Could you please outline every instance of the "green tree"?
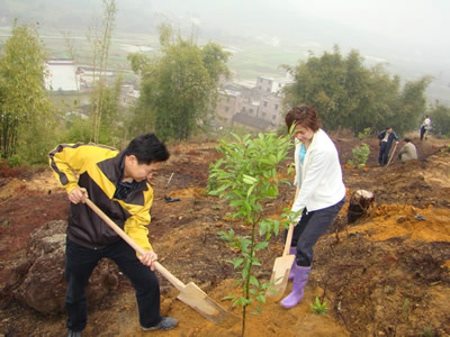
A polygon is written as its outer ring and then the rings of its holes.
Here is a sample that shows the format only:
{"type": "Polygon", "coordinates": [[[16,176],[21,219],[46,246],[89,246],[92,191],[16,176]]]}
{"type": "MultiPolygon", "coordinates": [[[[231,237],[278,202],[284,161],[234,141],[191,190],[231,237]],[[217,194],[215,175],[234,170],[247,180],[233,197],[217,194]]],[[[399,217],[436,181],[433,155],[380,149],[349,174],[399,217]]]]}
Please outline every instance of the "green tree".
{"type": "Polygon", "coordinates": [[[5,43],[0,60],[0,126],[1,130],[0,139],[2,156],[7,158],[17,153],[24,159],[29,162],[43,161],[48,150],[55,119],[52,115],[51,105],[45,90],[44,81],[46,55],[35,27],[15,24],[13,25],[11,37],[5,43]]]}
{"type": "Polygon", "coordinates": [[[366,107],[367,98],[369,89],[368,79],[370,75],[369,71],[363,66],[363,60],[359,53],[354,50],[352,50],[344,61],[345,74],[343,84],[343,97],[341,105],[341,121],[342,125],[352,125],[353,129],[359,130],[361,126],[366,124],[364,110],[366,107]]]}
{"type": "Polygon", "coordinates": [[[221,237],[228,242],[234,251],[238,251],[241,254],[230,262],[240,275],[239,284],[242,290],[242,295],[236,296],[230,296],[234,305],[242,305],[242,336],[244,336],[246,319],[247,307],[256,301],[261,303],[265,303],[265,294],[271,283],[257,279],[254,271],[256,267],[261,265],[256,253],[267,248],[269,240],[273,235],[278,235],[281,224],[279,220],[264,218],[264,203],[278,196],[278,186],[280,182],[277,172],[278,164],[284,160],[291,145],[289,136],[279,137],[275,133],[259,134],[255,139],[248,135],[241,137],[234,135],[236,142],[231,142],[222,140],[218,149],[224,156],[211,166],[209,180],[210,194],[218,196],[228,201],[233,210],[232,217],[241,220],[248,229],[243,235],[237,234],[231,229],[225,232],[221,232],[221,237]]]}
{"type": "Polygon", "coordinates": [[[336,45],[332,53],[326,52],[319,57],[313,55],[293,69],[288,69],[294,76],[294,83],[285,88],[285,104],[290,106],[302,103],[311,104],[317,108],[321,116],[325,128],[331,129],[348,128],[357,133],[369,127],[373,129],[381,129],[389,125],[393,127],[400,132],[414,128],[418,115],[424,109],[426,88],[429,82],[427,77],[414,82],[406,82],[402,90],[400,86],[400,78],[396,76],[389,76],[381,65],[370,68],[364,67],[364,60],[355,49],[344,58],[336,45]]]}
{"type": "Polygon", "coordinates": [[[203,64],[206,68],[208,72],[210,79],[215,83],[213,84],[218,85],[221,76],[228,77],[230,73],[226,63],[230,55],[230,53],[223,50],[219,44],[211,42],[207,44],[201,48],[203,60],[203,64]]]}
{"type": "Polygon", "coordinates": [[[103,96],[107,95],[108,85],[105,73],[107,69],[109,57],[109,53],[111,42],[111,37],[114,26],[117,9],[115,0],[103,0],[103,5],[104,9],[101,29],[91,28],[88,38],[92,44],[94,76],[93,77],[95,89],[91,98],[92,104],[91,120],[92,120],[92,140],[97,143],[101,142],[100,134],[108,130],[102,124],[102,120],[109,111],[107,107],[103,106],[104,103],[111,100],[103,96]]]}
{"type": "Polygon", "coordinates": [[[397,76],[392,77],[385,72],[384,68],[380,65],[370,68],[370,76],[368,80],[369,89],[364,104],[365,108],[362,112],[362,120],[359,127],[352,130],[359,132],[368,127],[374,130],[380,130],[384,129],[388,126],[392,126],[395,128],[397,127],[391,123],[396,110],[400,88],[400,78],[397,76]]]}
{"type": "MultiPolygon", "coordinates": [[[[113,82],[109,80],[107,75],[112,33],[114,28],[117,9],[115,0],[102,0],[103,6],[103,10],[102,17],[89,27],[87,35],[87,39],[91,46],[90,54],[92,66],[92,89],[90,93],[90,100],[89,111],[84,112],[90,117],[87,121],[82,115],[74,116],[66,116],[64,119],[64,131],[60,138],[66,141],[87,143],[91,141],[110,145],[120,147],[122,141],[125,136],[124,132],[125,126],[123,121],[124,117],[120,112],[120,87],[123,79],[120,76],[113,82]]],[[[76,51],[69,35],[65,34],[65,41],[67,52],[72,58],[76,57],[76,51]]]]}
{"type": "Polygon", "coordinates": [[[134,132],[152,129],[157,130],[160,137],[164,139],[175,139],[180,140],[189,138],[200,126],[207,124],[214,109],[220,75],[228,73],[226,62],[228,58],[228,53],[224,52],[217,44],[209,43],[202,47],[197,46],[192,40],[185,40],[180,36],[173,38],[170,26],[162,26],[160,33],[160,39],[162,56],[152,59],[146,58],[141,55],[133,55],[129,57],[133,69],[141,75],[141,93],[131,128],[134,132]]]}
{"type": "Polygon", "coordinates": [[[432,121],[432,132],[437,135],[450,137],[450,107],[444,105],[440,103],[436,103],[431,109],[429,114],[432,121]]]}
{"type": "Polygon", "coordinates": [[[325,52],[320,58],[311,54],[306,62],[301,62],[297,68],[293,70],[295,81],[293,85],[286,87],[286,97],[289,105],[296,105],[302,103],[311,104],[317,108],[320,112],[325,128],[336,129],[341,126],[345,128],[344,121],[344,117],[348,112],[344,112],[343,106],[347,99],[345,87],[346,79],[346,73],[345,60],[341,55],[337,46],[335,46],[333,53],[325,52]]]}
{"type": "Polygon", "coordinates": [[[106,144],[119,147],[120,143],[124,136],[124,126],[121,120],[119,110],[120,89],[122,81],[120,77],[115,81],[114,86],[108,86],[103,82],[99,82],[94,89],[93,96],[99,98],[93,102],[95,104],[99,104],[99,107],[94,106],[94,110],[99,111],[102,117],[101,123],[99,126],[97,143],[106,144]]]}
{"type": "Polygon", "coordinates": [[[64,142],[71,143],[75,143],[79,142],[84,143],[89,143],[91,135],[91,122],[87,119],[80,116],[71,116],[66,119],[65,124],[68,130],[60,138],[64,140],[64,142]]]}
{"type": "Polygon", "coordinates": [[[421,121],[419,120],[426,108],[426,101],[425,90],[431,81],[431,77],[425,77],[416,81],[408,82],[405,84],[399,98],[398,106],[392,118],[392,125],[395,125],[397,131],[401,133],[405,131],[409,131],[417,128],[421,121]]]}

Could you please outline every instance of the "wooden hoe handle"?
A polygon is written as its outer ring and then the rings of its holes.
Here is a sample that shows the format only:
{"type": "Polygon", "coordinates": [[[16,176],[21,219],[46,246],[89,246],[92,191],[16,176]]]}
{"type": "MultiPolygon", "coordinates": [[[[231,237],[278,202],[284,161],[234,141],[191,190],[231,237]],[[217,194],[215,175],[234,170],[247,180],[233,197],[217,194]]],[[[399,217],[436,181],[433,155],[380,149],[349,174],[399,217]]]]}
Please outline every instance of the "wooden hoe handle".
{"type": "Polygon", "coordinates": [[[294,228],[294,224],[292,222],[289,226],[288,232],[287,235],[284,249],[283,254],[283,256],[285,256],[289,255],[289,251],[292,240],[294,228]]]}
{"type": "MultiPolygon", "coordinates": [[[[147,252],[141,247],[133,240],[115,223],[97,206],[87,197],[84,202],[109,226],[126,242],[139,254],[143,255],[147,252]]],[[[156,260],[154,263],[155,269],[163,275],[173,286],[179,290],[185,289],[186,285],[172,274],[156,260]]]]}

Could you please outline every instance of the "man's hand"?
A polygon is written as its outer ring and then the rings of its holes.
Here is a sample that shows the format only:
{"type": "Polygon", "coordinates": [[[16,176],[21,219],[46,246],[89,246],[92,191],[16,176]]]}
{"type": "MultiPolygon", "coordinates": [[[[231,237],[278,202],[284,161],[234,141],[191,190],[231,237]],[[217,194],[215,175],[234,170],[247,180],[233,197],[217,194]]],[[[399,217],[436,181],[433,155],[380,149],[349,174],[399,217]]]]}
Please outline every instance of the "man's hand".
{"type": "Polygon", "coordinates": [[[68,197],[71,202],[75,204],[77,204],[81,202],[84,203],[87,197],[88,197],[87,190],[78,186],[68,193],[68,197]]]}
{"type": "Polygon", "coordinates": [[[154,262],[156,262],[158,258],[157,254],[156,253],[152,251],[149,251],[144,254],[145,255],[141,255],[140,254],[139,259],[141,262],[143,264],[149,267],[153,272],[155,269],[154,262]]]}

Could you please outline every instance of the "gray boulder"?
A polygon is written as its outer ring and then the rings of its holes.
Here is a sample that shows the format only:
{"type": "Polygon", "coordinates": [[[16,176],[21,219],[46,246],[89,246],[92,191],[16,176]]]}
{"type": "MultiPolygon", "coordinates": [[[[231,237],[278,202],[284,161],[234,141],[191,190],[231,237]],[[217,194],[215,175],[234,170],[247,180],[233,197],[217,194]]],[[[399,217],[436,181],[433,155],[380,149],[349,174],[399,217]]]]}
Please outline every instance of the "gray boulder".
{"type": "MultiPolygon", "coordinates": [[[[64,276],[64,270],[66,231],[67,221],[57,220],[48,223],[31,234],[30,241],[27,252],[27,262],[21,265],[29,267],[20,271],[21,277],[18,286],[14,287],[14,298],[40,312],[46,314],[58,313],[64,310],[64,303],[66,288],[66,284],[64,276]]],[[[118,287],[118,269],[114,263],[103,259],[96,268],[91,276],[87,290],[87,296],[90,304],[94,304],[99,302],[111,291],[118,287]]]]}

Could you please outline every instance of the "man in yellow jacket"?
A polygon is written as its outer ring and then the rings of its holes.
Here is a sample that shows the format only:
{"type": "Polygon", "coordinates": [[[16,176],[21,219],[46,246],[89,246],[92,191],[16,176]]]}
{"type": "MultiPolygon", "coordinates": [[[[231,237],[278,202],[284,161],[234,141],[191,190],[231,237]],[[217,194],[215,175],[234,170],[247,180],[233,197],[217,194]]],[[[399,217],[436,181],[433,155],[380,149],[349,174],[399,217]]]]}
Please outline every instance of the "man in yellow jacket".
{"type": "Polygon", "coordinates": [[[140,323],[143,330],[171,329],[177,325],[177,320],[170,317],[160,317],[160,294],[158,280],[154,272],[153,264],[157,259],[157,255],[153,250],[148,238],[148,225],[151,219],[150,210],[153,200],[153,190],[147,181],[161,162],[166,161],[169,157],[169,153],[165,145],[151,132],[137,137],[131,141],[127,148],[122,152],[105,146],[88,144],[61,144],[49,153],[50,165],[59,181],[65,188],[71,202],[67,233],[65,274],[68,285],[66,297],[69,337],[79,337],[87,322],[87,313],[85,289],[91,273],[101,258],[111,258],[130,280],[136,291],[140,323]],[[144,255],[137,256],[133,249],[82,202],[88,196],[98,206],[138,244],[148,252],[144,255]]]}

